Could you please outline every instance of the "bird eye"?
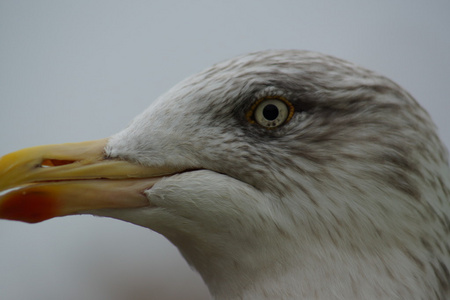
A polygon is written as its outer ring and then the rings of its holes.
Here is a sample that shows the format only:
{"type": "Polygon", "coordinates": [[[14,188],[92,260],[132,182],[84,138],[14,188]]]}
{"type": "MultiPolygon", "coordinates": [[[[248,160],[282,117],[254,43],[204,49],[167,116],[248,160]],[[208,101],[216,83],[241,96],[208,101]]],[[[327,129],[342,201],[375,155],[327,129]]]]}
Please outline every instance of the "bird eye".
{"type": "Polygon", "coordinates": [[[255,103],[250,110],[247,115],[247,119],[252,123],[256,122],[260,125],[267,128],[274,128],[279,126],[285,123],[290,120],[294,112],[294,108],[290,102],[283,98],[262,98],[255,103]]]}

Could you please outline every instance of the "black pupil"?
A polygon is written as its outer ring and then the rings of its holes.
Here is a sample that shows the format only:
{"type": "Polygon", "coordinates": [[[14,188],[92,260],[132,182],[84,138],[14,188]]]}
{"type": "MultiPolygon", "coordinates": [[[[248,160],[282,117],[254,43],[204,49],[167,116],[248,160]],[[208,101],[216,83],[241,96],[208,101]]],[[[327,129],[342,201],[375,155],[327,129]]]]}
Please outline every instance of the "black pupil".
{"type": "Polygon", "coordinates": [[[279,112],[278,107],[272,104],[269,104],[265,106],[263,110],[263,114],[264,118],[270,121],[274,120],[279,116],[279,112]]]}

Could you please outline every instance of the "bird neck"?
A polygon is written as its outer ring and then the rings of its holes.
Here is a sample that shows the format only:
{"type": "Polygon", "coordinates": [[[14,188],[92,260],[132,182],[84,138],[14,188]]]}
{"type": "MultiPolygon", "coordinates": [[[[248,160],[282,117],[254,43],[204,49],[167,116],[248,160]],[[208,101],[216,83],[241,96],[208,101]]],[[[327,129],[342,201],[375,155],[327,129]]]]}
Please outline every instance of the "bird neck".
{"type": "Polygon", "coordinates": [[[227,262],[223,261],[220,265],[216,264],[209,270],[200,271],[215,300],[254,299],[381,299],[394,299],[398,294],[407,299],[432,299],[422,292],[430,287],[424,287],[426,279],[415,261],[405,253],[396,249],[391,249],[382,254],[368,251],[364,253],[354,249],[339,249],[332,245],[315,247],[310,247],[308,252],[300,247],[298,256],[290,258],[283,253],[274,254],[271,264],[267,258],[260,257],[259,263],[253,256],[252,265],[242,263],[235,256],[227,262]]]}

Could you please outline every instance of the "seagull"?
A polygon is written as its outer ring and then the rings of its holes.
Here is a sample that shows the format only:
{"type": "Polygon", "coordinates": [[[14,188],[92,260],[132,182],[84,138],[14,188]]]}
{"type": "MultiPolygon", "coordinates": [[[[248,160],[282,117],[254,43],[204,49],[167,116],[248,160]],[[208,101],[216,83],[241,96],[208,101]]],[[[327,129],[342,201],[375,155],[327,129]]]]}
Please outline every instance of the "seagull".
{"type": "Polygon", "coordinates": [[[409,93],[387,78],[343,60],[315,52],[295,50],[267,50],[244,55],[222,62],[186,79],[161,96],[122,131],[108,138],[94,141],[33,147],[5,155],[0,160],[0,218],[35,223],[59,216],[82,214],[110,217],[146,227],[163,235],[175,245],[186,260],[202,277],[214,299],[450,299],[450,173],[447,153],[428,114],[409,93]]]}

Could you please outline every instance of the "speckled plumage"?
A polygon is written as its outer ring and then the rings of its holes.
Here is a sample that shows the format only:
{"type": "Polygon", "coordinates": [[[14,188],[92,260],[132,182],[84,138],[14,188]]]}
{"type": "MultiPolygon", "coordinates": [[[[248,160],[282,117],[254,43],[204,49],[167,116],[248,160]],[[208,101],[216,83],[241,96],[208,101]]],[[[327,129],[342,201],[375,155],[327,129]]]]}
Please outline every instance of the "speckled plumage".
{"type": "Polygon", "coordinates": [[[164,179],[146,192],[152,207],[126,210],[100,210],[93,213],[122,219],[160,232],[175,244],[186,259],[202,276],[215,299],[450,299],[450,275],[450,188],[447,152],[436,134],[434,126],[428,115],[408,93],[387,78],[339,59],[312,52],[279,50],[259,52],[239,57],[216,65],[183,81],[157,100],[151,107],[135,119],[130,126],[110,139],[106,151],[107,157],[124,159],[146,165],[170,165],[187,171],[164,179]],[[255,101],[265,96],[282,96],[293,104],[296,111],[291,121],[279,128],[269,130],[248,122],[245,115],[255,101]]]}

